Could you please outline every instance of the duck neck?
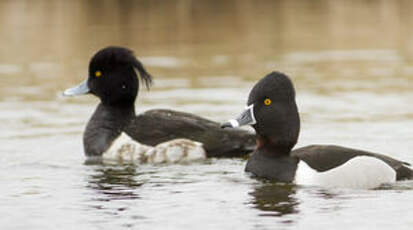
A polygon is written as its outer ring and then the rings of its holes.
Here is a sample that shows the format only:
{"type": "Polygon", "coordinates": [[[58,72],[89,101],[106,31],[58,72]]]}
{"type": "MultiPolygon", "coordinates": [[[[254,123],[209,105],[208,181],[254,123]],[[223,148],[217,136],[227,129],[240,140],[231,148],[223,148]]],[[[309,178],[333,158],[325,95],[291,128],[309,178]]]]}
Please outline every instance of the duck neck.
{"type": "Polygon", "coordinates": [[[274,141],[270,138],[263,136],[259,135],[258,134],[256,138],[257,146],[257,150],[260,154],[264,154],[268,156],[280,157],[281,156],[289,156],[290,153],[295,143],[293,144],[290,142],[286,142],[286,143],[278,141],[274,141]]]}
{"type": "Polygon", "coordinates": [[[86,127],[83,138],[84,150],[86,155],[91,156],[99,156],[103,154],[110,146],[115,139],[121,134],[124,129],[130,122],[131,118],[135,116],[135,109],[133,104],[126,106],[125,105],[119,106],[114,106],[100,103],[89,121],[86,127]]]}
{"type": "Polygon", "coordinates": [[[290,156],[291,148],[286,146],[282,146],[278,144],[271,143],[260,136],[257,140],[257,147],[256,151],[252,154],[247,162],[246,166],[245,171],[249,172],[258,177],[276,181],[281,182],[293,182],[297,168],[298,162],[298,158],[290,156]]]}

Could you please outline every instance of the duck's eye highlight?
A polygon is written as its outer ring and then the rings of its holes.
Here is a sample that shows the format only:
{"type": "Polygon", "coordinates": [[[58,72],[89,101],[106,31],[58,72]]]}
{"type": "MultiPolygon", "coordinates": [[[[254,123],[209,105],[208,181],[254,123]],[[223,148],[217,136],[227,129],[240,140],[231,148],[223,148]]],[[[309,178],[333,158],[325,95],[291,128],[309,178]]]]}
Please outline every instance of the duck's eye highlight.
{"type": "Polygon", "coordinates": [[[101,77],[102,75],[101,71],[96,71],[95,74],[96,77],[101,77]]]}
{"type": "Polygon", "coordinates": [[[264,100],[264,104],[268,106],[269,105],[271,104],[271,100],[268,98],[264,100]]]}

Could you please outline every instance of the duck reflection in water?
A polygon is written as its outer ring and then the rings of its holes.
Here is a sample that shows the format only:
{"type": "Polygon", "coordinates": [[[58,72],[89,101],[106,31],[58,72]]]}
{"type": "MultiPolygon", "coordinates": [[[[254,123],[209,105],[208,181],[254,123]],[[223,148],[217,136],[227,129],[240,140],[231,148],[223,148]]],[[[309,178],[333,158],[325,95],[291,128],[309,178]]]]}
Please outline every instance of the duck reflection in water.
{"type": "Polygon", "coordinates": [[[93,199],[100,201],[123,200],[129,200],[138,199],[139,197],[136,192],[138,187],[140,187],[145,182],[140,182],[136,180],[139,174],[136,169],[138,166],[134,165],[123,164],[113,165],[95,162],[91,163],[89,162],[84,163],[94,168],[94,172],[89,175],[88,182],[88,187],[93,190],[99,195],[93,199]]]}
{"type": "Polygon", "coordinates": [[[250,204],[255,208],[264,212],[259,215],[262,216],[273,216],[278,217],[290,214],[294,214],[298,212],[297,206],[299,205],[299,201],[296,197],[296,192],[297,186],[292,184],[274,183],[264,183],[256,186],[253,191],[249,193],[252,197],[250,204]]]}

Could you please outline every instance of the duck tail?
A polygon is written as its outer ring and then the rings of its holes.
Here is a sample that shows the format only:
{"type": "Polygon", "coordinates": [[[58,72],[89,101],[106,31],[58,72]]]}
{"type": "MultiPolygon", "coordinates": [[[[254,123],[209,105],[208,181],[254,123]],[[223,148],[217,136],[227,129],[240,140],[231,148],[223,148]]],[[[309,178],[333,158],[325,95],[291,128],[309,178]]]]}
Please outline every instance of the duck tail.
{"type": "Polygon", "coordinates": [[[405,165],[403,165],[397,169],[397,180],[413,180],[413,169],[405,165]]]}

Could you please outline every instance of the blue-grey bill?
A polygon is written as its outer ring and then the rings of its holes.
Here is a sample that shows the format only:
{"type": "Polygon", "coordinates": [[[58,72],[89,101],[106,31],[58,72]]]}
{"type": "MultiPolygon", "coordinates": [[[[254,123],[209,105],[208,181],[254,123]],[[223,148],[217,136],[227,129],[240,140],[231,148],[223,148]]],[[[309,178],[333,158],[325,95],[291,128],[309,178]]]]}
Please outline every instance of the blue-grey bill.
{"type": "Polygon", "coordinates": [[[221,123],[221,128],[234,128],[247,125],[252,125],[256,123],[256,120],[254,115],[254,111],[253,109],[254,105],[252,104],[248,106],[247,106],[245,110],[235,119],[228,120],[228,121],[222,124],[221,123]]]}
{"type": "Polygon", "coordinates": [[[87,94],[91,91],[90,90],[88,86],[87,80],[84,81],[78,85],[72,88],[66,89],[63,93],[64,96],[75,96],[80,95],[87,94]]]}

